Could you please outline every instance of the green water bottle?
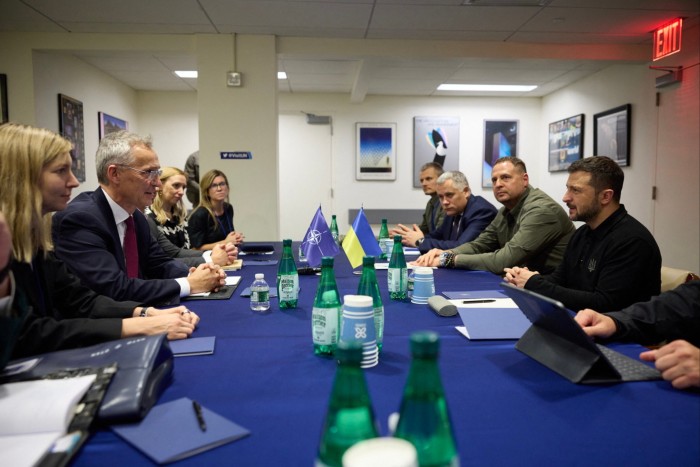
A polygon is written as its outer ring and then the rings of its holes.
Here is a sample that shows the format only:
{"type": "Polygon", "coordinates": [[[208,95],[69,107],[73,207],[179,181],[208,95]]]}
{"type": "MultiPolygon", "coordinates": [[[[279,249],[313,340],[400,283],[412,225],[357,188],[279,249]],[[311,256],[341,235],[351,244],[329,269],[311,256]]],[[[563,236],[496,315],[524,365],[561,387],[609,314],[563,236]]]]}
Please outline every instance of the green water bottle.
{"type": "Polygon", "coordinates": [[[342,467],[342,457],[346,450],[356,443],[363,440],[378,437],[378,431],[364,375],[360,366],[362,359],[362,344],[354,341],[346,342],[341,340],[337,347],[335,355],[339,362],[328,407],[318,451],[317,466],[323,466],[342,467]]]}
{"type": "Polygon", "coordinates": [[[282,255],[279,264],[277,276],[277,282],[278,296],[280,309],[296,308],[298,300],[299,286],[299,280],[296,265],[293,258],[291,246],[292,242],[291,239],[284,239],[282,255]]]}
{"type": "Polygon", "coordinates": [[[412,361],[401,404],[399,420],[394,436],[411,442],[416,448],[420,466],[449,467],[459,466],[459,459],[437,362],[439,347],[439,338],[437,332],[423,331],[411,334],[410,342],[412,361]]]}
{"type": "Polygon", "coordinates": [[[405,259],[400,234],[394,237],[394,243],[388,267],[388,288],[391,300],[404,300],[407,296],[407,286],[408,280],[407,267],[405,259]]]}
{"type": "Polygon", "coordinates": [[[334,214],[333,213],[330,228],[331,234],[333,239],[338,246],[340,245],[339,238],[339,231],[338,229],[336,215],[334,214]]]}
{"type": "Polygon", "coordinates": [[[388,257],[390,245],[391,240],[390,239],[388,230],[387,219],[382,219],[379,233],[378,240],[379,247],[382,252],[379,258],[383,260],[388,257]]]}
{"type": "Polygon", "coordinates": [[[374,314],[374,318],[376,333],[377,344],[380,351],[382,347],[384,323],[384,309],[377,280],[374,264],[376,259],[372,256],[364,256],[362,274],[356,295],[362,295],[371,297],[373,301],[374,314]]]}
{"type": "Polygon", "coordinates": [[[333,267],[334,257],[323,257],[321,264],[322,268],[321,272],[321,276],[315,298],[312,313],[312,334],[314,353],[318,355],[324,355],[329,356],[334,353],[338,340],[340,329],[341,305],[333,267]]]}

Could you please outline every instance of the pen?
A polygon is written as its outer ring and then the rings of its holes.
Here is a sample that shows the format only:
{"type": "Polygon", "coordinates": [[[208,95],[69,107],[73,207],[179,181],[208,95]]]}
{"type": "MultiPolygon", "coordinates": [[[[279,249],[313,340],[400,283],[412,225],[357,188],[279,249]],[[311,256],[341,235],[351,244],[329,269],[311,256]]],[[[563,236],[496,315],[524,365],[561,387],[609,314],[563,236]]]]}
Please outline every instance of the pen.
{"type": "Polygon", "coordinates": [[[201,406],[197,401],[193,400],[192,403],[193,408],[201,431],[205,432],[207,428],[206,423],[204,419],[201,406]]]}
{"type": "Polygon", "coordinates": [[[463,304],[482,303],[492,303],[496,301],[495,299],[475,299],[471,300],[463,300],[462,302],[463,304]]]}

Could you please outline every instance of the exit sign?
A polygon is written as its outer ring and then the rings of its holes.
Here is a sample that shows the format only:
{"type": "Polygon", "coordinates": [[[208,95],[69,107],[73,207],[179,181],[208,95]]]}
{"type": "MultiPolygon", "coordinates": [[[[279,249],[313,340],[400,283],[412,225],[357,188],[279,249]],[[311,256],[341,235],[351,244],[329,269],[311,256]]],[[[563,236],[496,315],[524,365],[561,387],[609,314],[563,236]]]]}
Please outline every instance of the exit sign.
{"type": "Polygon", "coordinates": [[[655,61],[680,51],[681,47],[682,18],[678,18],[670,23],[653,31],[654,36],[653,45],[653,61],[655,61]]]}

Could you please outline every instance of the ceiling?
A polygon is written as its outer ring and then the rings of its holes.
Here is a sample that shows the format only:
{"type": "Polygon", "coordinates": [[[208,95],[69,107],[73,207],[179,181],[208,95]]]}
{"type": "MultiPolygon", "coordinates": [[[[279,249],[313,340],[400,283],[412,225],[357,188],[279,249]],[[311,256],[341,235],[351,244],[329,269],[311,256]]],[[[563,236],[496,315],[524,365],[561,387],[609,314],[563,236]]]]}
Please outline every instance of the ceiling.
{"type": "MultiPolygon", "coordinates": [[[[505,95],[542,96],[615,63],[647,63],[651,54],[651,30],[675,18],[684,17],[684,27],[699,24],[700,2],[696,0],[151,0],[0,0],[0,32],[106,33],[115,34],[262,34],[279,36],[278,42],[295,38],[312,38],[317,46],[304,51],[279,51],[278,69],[287,73],[289,79],[278,82],[282,92],[320,92],[347,93],[354,102],[373,94],[423,96],[446,95],[485,95],[472,92],[448,93],[435,90],[440,83],[501,84],[535,84],[539,88],[527,93],[510,93],[505,95]],[[322,47],[330,43],[337,47],[322,47]]],[[[196,80],[175,77],[173,70],[196,69],[196,55],[188,53],[101,51],[73,51],[69,52],[137,90],[184,91],[196,90],[196,80]]]]}

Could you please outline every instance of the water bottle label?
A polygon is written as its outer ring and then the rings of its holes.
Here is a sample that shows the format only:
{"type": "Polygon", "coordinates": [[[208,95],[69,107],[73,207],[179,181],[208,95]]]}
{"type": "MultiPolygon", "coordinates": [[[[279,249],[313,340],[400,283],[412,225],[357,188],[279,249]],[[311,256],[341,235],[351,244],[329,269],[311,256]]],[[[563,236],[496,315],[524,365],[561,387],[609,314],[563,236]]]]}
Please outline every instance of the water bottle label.
{"type": "Polygon", "coordinates": [[[338,317],[340,313],[340,308],[322,308],[314,307],[312,311],[312,331],[313,343],[317,345],[333,345],[337,344],[338,334],[338,317]]]}
{"type": "Polygon", "coordinates": [[[407,285],[407,276],[408,276],[406,268],[388,268],[388,288],[389,292],[405,292],[407,285]]]}
{"type": "Polygon", "coordinates": [[[265,290],[263,291],[251,291],[251,301],[254,302],[268,302],[269,300],[269,291],[265,290]]]}
{"type": "Polygon", "coordinates": [[[281,301],[294,300],[298,299],[298,275],[294,274],[290,275],[281,275],[279,282],[279,300],[281,301]]]}

